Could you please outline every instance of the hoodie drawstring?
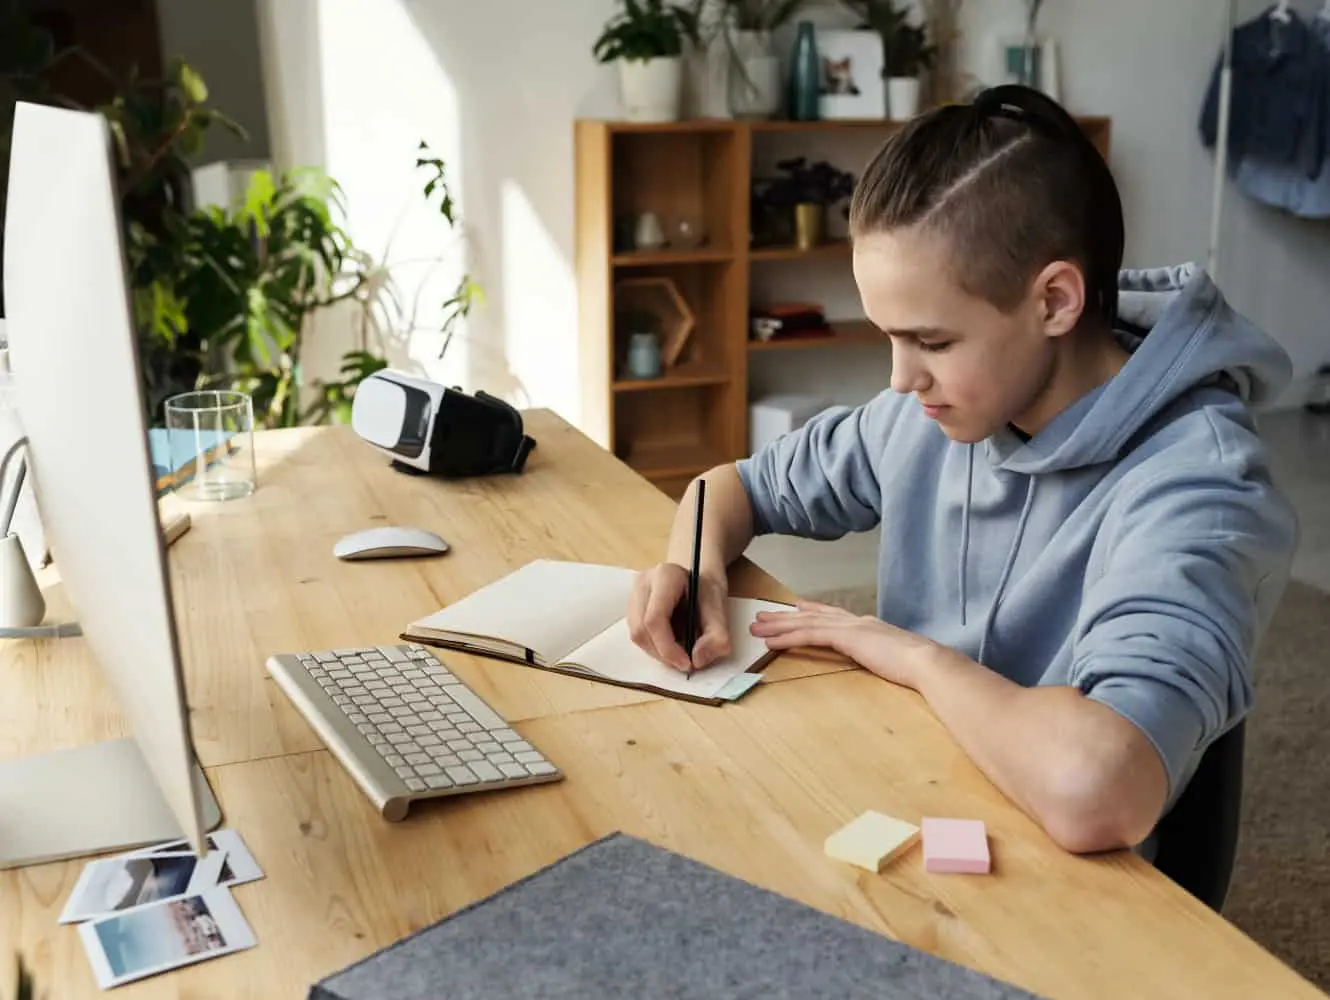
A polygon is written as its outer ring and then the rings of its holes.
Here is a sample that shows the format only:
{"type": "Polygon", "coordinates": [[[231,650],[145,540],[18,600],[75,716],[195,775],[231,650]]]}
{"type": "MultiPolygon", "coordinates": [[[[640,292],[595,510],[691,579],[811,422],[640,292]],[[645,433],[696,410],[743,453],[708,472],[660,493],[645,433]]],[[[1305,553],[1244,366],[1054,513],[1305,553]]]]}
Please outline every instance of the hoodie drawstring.
{"type": "Polygon", "coordinates": [[[966,625],[967,589],[966,570],[969,546],[971,501],[974,455],[974,444],[969,444],[968,450],[967,481],[962,524],[959,563],[959,588],[961,619],[962,626],[966,625]]]}
{"type": "Polygon", "coordinates": [[[978,662],[983,666],[990,633],[1004,590],[1011,575],[1032,505],[1035,492],[1036,476],[1031,475],[1028,481],[1026,498],[1018,522],[1014,538],[996,590],[995,596],[986,618],[981,636],[978,658],[978,662]]]}

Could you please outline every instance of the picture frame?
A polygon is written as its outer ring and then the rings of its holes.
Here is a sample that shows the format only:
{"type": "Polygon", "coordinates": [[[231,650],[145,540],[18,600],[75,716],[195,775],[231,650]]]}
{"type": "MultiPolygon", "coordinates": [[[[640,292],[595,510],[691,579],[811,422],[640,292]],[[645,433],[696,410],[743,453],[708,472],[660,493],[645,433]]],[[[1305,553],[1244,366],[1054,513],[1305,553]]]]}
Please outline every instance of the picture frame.
{"type": "Polygon", "coordinates": [[[1061,102],[1058,46],[1054,39],[1040,36],[1035,39],[1032,80],[1025,80],[1027,41],[1025,37],[1004,36],[998,40],[998,84],[1027,84],[1042,92],[1054,100],[1061,102]]]}
{"type": "Polygon", "coordinates": [[[824,119],[880,119],[886,116],[886,88],[883,76],[884,62],[881,38],[877,33],[870,30],[818,29],[816,39],[820,67],[819,78],[819,115],[824,119]]]}

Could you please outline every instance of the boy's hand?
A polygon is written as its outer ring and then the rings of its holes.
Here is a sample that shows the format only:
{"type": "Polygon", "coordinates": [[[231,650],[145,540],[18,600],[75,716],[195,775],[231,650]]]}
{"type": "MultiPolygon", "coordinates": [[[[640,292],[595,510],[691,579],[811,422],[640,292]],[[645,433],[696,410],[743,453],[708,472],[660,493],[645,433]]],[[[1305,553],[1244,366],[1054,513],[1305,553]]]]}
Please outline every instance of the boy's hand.
{"type": "MultiPolygon", "coordinates": [[[[666,562],[638,574],[630,596],[627,620],[631,637],[636,645],[664,664],[686,672],[691,665],[681,643],[684,628],[675,629],[675,621],[681,622],[687,608],[688,570],[676,564],[666,562]]],[[[699,579],[699,631],[694,647],[691,666],[699,670],[728,654],[732,650],[727,621],[727,580],[703,575],[699,579]]]]}
{"type": "Polygon", "coordinates": [[[781,650],[797,647],[829,647],[883,678],[906,687],[917,688],[918,670],[936,644],[925,638],[887,623],[871,615],[861,617],[838,607],[800,600],[793,611],[759,612],[750,628],[751,635],[765,639],[769,649],[781,650]]]}

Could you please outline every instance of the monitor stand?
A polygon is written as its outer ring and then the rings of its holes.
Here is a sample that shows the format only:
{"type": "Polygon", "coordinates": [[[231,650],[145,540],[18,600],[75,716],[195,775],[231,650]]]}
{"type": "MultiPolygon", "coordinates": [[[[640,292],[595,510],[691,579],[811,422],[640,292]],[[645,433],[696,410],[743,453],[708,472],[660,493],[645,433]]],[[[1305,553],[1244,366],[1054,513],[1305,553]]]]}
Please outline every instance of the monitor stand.
{"type": "MultiPolygon", "coordinates": [[[[122,739],[0,763],[0,870],[137,847],[186,837],[163,797],[134,740],[122,739]]],[[[193,767],[205,831],[214,829],[221,820],[220,808],[197,762],[193,767]]]]}

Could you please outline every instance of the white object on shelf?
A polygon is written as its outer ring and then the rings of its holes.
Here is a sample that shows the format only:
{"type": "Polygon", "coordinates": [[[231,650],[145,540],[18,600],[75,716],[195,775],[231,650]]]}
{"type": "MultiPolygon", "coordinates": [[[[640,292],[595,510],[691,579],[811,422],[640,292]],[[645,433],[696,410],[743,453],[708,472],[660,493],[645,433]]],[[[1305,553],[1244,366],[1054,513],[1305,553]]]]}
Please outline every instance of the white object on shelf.
{"type": "Polygon", "coordinates": [[[682,97],[683,63],[682,57],[669,57],[657,57],[645,60],[619,59],[621,94],[628,120],[638,122],[663,122],[679,120],[682,97]]]}
{"type": "Polygon", "coordinates": [[[761,397],[750,402],[749,423],[750,453],[755,453],[781,436],[802,427],[809,419],[832,404],[826,397],[798,392],[761,397]]]}

